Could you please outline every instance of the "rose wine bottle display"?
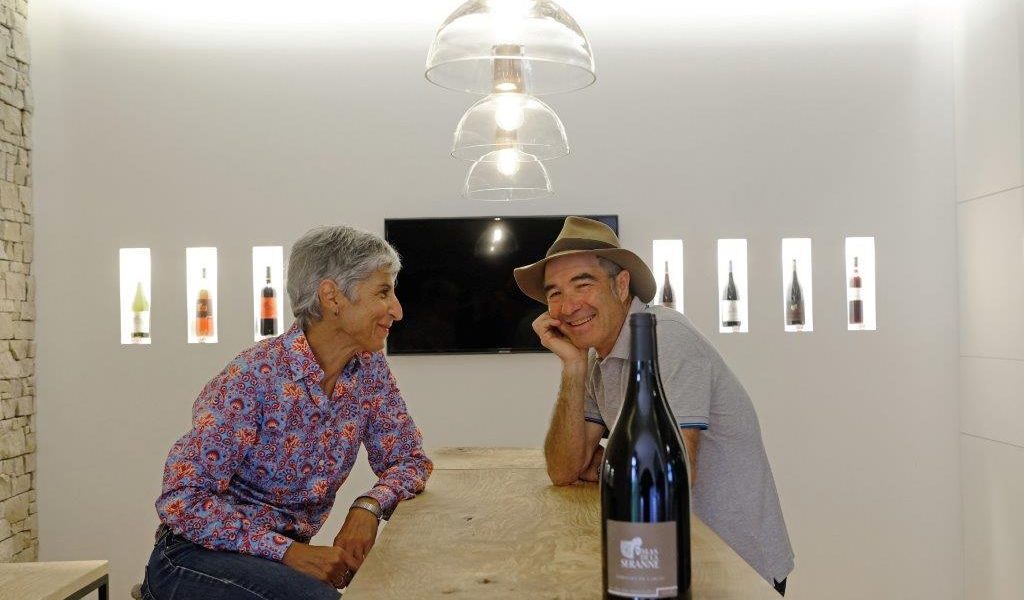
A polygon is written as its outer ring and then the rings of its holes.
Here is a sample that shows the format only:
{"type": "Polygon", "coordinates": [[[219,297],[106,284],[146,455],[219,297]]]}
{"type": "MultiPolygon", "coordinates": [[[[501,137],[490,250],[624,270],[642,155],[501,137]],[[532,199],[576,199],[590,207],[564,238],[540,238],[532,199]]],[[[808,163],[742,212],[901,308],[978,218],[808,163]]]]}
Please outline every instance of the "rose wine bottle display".
{"type": "Polygon", "coordinates": [[[213,315],[212,302],[208,286],[207,277],[207,271],[205,267],[201,271],[201,277],[200,288],[197,295],[195,319],[195,332],[196,336],[200,341],[204,341],[213,335],[213,315]]]}
{"type": "Polygon", "coordinates": [[[260,314],[260,334],[263,336],[272,336],[277,335],[277,309],[275,289],[272,285],[271,274],[271,266],[266,266],[266,283],[261,293],[260,314]]]}

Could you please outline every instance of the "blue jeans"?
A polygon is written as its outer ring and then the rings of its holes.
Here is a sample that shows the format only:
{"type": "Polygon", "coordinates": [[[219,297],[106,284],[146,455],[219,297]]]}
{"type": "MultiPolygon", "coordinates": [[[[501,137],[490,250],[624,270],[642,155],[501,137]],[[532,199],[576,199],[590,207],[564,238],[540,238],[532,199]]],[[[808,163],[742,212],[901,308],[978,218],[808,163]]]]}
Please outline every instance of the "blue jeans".
{"type": "Polygon", "coordinates": [[[172,533],[165,526],[161,528],[147,567],[142,589],[145,600],[307,600],[338,600],[340,593],[327,584],[278,562],[254,556],[224,551],[211,551],[172,533]]]}

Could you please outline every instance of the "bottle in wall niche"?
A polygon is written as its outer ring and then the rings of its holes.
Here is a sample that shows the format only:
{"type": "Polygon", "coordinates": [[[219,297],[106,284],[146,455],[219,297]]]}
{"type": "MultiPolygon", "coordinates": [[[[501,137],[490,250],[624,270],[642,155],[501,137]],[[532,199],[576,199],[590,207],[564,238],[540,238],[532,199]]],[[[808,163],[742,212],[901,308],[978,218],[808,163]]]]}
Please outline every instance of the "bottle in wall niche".
{"type": "Polygon", "coordinates": [[[631,340],[630,375],[620,415],[609,438],[602,465],[601,482],[602,532],[604,598],[672,598],[689,600],[691,596],[690,511],[688,467],[682,438],[661,383],[658,365],[655,316],[647,312],[630,315],[631,340]]]}
{"type": "Polygon", "coordinates": [[[804,313],[804,302],[797,274],[797,260],[793,258],[793,270],[788,295],[786,315],[786,324],[801,329],[805,322],[804,313]]]}
{"type": "Polygon", "coordinates": [[[724,327],[739,328],[741,325],[739,314],[739,299],[733,273],[733,264],[731,260],[728,263],[728,280],[723,292],[722,309],[722,324],[724,327]]]}
{"type": "Polygon", "coordinates": [[[276,315],[277,311],[275,290],[272,285],[271,276],[271,266],[266,266],[266,283],[261,293],[261,306],[260,333],[263,336],[273,336],[277,334],[277,328],[276,315]]]}
{"type": "Polygon", "coordinates": [[[669,268],[669,264],[667,260],[665,263],[665,273],[660,302],[664,306],[675,309],[674,294],[670,281],[669,268]]]}
{"type": "Polygon", "coordinates": [[[864,320],[862,290],[862,279],[859,272],[859,259],[855,256],[853,260],[853,273],[849,283],[848,298],[849,296],[849,324],[858,327],[863,327],[864,320]]]}
{"type": "Polygon", "coordinates": [[[213,335],[213,315],[212,304],[208,287],[207,278],[207,271],[205,267],[201,271],[201,275],[200,288],[197,295],[195,325],[195,330],[196,336],[200,341],[204,341],[213,335]]]}
{"type": "Polygon", "coordinates": [[[131,338],[133,342],[138,343],[150,338],[150,304],[144,293],[143,284],[140,280],[137,284],[134,298],[132,303],[133,323],[131,338]]]}

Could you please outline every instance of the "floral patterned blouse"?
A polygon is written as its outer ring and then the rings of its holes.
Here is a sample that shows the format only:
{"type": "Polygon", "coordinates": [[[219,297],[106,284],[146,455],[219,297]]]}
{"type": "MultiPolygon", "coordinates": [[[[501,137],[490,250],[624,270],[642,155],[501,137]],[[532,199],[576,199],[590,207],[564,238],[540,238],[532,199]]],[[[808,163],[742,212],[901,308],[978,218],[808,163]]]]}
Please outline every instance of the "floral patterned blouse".
{"type": "Polygon", "coordinates": [[[319,386],[325,375],[314,356],[298,322],[283,335],[265,340],[242,352],[202,390],[193,407],[193,428],[173,445],[165,464],[162,493],[155,503],[161,521],[177,534],[209,549],[233,551],[280,561],[292,541],[308,542],[325,523],[339,487],[345,482],[356,460],[360,444],[366,446],[369,464],[379,479],[365,495],[377,500],[388,517],[399,502],[422,492],[433,465],[422,450],[422,437],[409,414],[382,352],[357,354],[343,369],[329,398],[319,386]]]}

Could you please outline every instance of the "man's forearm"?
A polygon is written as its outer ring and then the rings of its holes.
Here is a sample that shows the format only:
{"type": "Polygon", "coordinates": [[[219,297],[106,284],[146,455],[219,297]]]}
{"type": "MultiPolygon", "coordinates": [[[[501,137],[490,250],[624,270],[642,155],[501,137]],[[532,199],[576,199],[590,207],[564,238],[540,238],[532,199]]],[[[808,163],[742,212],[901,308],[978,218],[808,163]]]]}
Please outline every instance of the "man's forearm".
{"type": "Polygon", "coordinates": [[[565,485],[575,482],[586,464],[587,452],[585,441],[584,396],[586,363],[563,365],[561,386],[545,442],[545,455],[549,477],[557,485],[565,485]]]}
{"type": "Polygon", "coordinates": [[[691,428],[682,428],[681,430],[688,461],[688,471],[691,489],[695,482],[697,474],[697,460],[701,439],[700,437],[701,433],[699,429],[691,428]]]}

